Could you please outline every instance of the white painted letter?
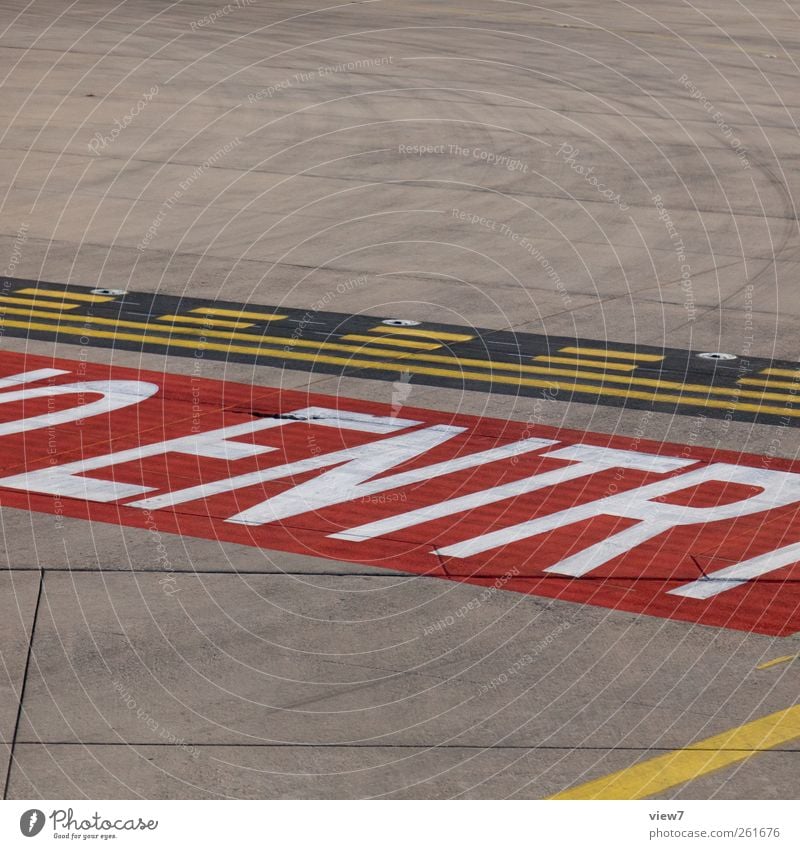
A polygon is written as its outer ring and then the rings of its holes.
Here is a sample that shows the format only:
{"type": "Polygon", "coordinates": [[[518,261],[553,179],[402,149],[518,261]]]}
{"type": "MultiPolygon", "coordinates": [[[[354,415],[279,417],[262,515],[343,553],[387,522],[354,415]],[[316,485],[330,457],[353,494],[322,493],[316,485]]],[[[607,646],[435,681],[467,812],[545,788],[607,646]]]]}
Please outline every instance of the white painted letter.
{"type": "Polygon", "coordinates": [[[637,524],[550,567],[544,571],[571,576],[581,576],[673,527],[692,524],[734,519],[800,501],[800,475],[746,466],[716,463],[676,477],[516,525],[441,549],[439,554],[464,557],[572,524],[596,516],[607,515],[640,520],[637,524]],[[674,505],[653,500],[710,481],[737,483],[758,487],[762,492],[734,503],[703,507],[674,505]]]}

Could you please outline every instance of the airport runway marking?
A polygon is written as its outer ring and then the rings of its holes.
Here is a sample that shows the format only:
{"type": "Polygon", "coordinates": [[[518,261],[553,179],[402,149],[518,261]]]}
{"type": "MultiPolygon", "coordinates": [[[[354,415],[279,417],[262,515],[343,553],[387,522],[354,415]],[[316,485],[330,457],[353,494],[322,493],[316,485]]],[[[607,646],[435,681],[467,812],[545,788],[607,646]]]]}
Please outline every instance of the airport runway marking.
{"type": "Polygon", "coordinates": [[[664,754],[556,794],[549,798],[557,800],[615,800],[644,799],[750,758],[759,753],[768,751],[800,737],[800,706],[793,706],[672,752],[664,754]]]}
{"type": "Polygon", "coordinates": [[[504,575],[502,589],[633,613],[786,637],[800,630],[800,463],[735,453],[412,408],[381,403],[92,363],[2,352],[0,368],[0,505],[16,508],[371,565],[489,587],[504,575]]]}
{"type": "Polygon", "coordinates": [[[236,318],[243,319],[251,319],[265,321],[269,322],[274,321],[279,321],[287,318],[287,314],[280,314],[259,312],[241,309],[206,308],[200,307],[192,310],[191,312],[205,315],[236,318]]]}
{"type": "Polygon", "coordinates": [[[115,330],[103,331],[66,325],[61,318],[56,326],[33,321],[23,322],[0,317],[0,328],[51,332],[58,337],[65,335],[90,340],[149,343],[154,345],[203,352],[212,351],[268,357],[289,361],[393,373],[405,371],[411,374],[512,386],[520,389],[528,387],[626,400],[636,400],[698,408],[800,419],[800,409],[791,408],[794,396],[761,392],[738,391],[739,396],[757,399],[759,403],[740,402],[731,399],[729,390],[699,385],[605,375],[480,360],[480,367],[489,369],[487,373],[462,369],[448,369],[416,364],[413,360],[442,361],[460,366],[470,362],[458,357],[440,357],[383,349],[364,349],[358,346],[270,336],[253,337],[253,346],[207,342],[207,337],[239,339],[250,334],[204,330],[196,330],[197,341],[172,338],[173,333],[188,333],[190,328],[169,327],[169,336],[158,336],[164,329],[149,323],[107,320],[90,317],[81,320],[85,323],[100,321],[112,323],[115,330]],[[554,377],[563,375],[585,380],[600,378],[606,383],[618,381],[630,384],[629,388],[610,388],[572,381],[515,377],[494,373],[497,369],[540,373],[554,377]],[[286,349],[263,347],[264,342],[275,344],[289,343],[293,346],[329,351],[339,351],[385,357],[395,362],[384,362],[356,357],[329,356],[323,353],[308,354],[286,349]],[[680,390],[680,394],[647,391],[631,388],[634,384],[680,390]],[[116,330],[137,324],[149,332],[136,334],[116,330]],[[786,402],[785,406],[761,402],[772,399],[786,402]],[[701,397],[686,396],[683,392],[699,392],[701,397]],[[719,399],[706,397],[711,394],[727,396],[719,399]],[[396,363],[402,359],[402,368],[396,363]]]}
{"type": "Polygon", "coordinates": [[[194,357],[198,356],[394,382],[399,373],[422,384],[594,404],[604,404],[692,415],[701,410],[709,416],[785,426],[800,426],[800,367],[793,363],[750,358],[727,361],[702,360],[695,352],[672,349],[654,349],[593,341],[438,325],[402,326],[380,323],[372,316],[350,315],[131,292],[120,295],[97,295],[87,288],[6,279],[0,301],[0,330],[10,336],[194,357]]]}
{"type": "Polygon", "coordinates": [[[638,353],[625,351],[611,350],[604,348],[597,348],[575,347],[568,346],[560,349],[562,352],[572,354],[579,356],[596,356],[632,360],[640,362],[655,363],[663,361],[665,358],[663,355],[638,353]]]}

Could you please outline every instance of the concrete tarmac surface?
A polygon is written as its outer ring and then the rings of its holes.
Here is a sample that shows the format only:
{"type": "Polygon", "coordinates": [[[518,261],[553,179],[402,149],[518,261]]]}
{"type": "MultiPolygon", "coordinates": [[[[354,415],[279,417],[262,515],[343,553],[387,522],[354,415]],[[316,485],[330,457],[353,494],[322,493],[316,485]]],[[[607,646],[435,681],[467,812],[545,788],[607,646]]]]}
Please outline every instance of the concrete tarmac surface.
{"type": "MultiPolygon", "coordinates": [[[[154,0],[6,0],[0,8],[2,205],[0,209],[0,346],[5,357],[22,354],[221,381],[380,405],[400,417],[407,408],[496,419],[640,440],[757,455],[779,463],[799,459],[796,419],[743,420],[587,403],[544,391],[541,398],[321,371],[172,354],[4,331],[42,303],[14,292],[13,279],[181,297],[305,311],[309,327],[323,312],[600,342],[604,349],[688,351],[781,361],[785,375],[766,375],[767,390],[794,394],[792,368],[800,356],[800,241],[796,201],[800,196],[800,16],[790,3],[582,0],[541,5],[492,0],[331,3],[196,0],[176,4],[154,0]]],[[[794,799],[800,790],[800,633],[779,637],[503,589],[483,594],[477,585],[310,553],[179,534],[11,505],[0,484],[0,774],[5,798],[525,798],[794,799]]],[[[780,571],[782,610],[800,605],[800,566],[780,571]]],[[[7,453],[3,468],[31,459],[7,453]]],[[[795,542],[777,528],[775,547],[795,542]]],[[[370,520],[357,503],[353,525],[370,520]]]]}

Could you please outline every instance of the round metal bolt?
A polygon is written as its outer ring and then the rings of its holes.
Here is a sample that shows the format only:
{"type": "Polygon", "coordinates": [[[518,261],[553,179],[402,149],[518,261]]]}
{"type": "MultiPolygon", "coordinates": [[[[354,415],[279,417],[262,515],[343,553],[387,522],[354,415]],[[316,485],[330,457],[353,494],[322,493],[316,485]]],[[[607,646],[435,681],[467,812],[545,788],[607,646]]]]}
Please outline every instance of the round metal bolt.
{"type": "Polygon", "coordinates": [[[399,327],[418,326],[421,322],[413,320],[403,319],[387,319],[382,321],[382,324],[399,327]]]}
{"type": "Polygon", "coordinates": [[[698,354],[698,357],[701,358],[711,360],[732,360],[737,359],[737,356],[729,353],[717,352],[706,352],[698,354]]]}

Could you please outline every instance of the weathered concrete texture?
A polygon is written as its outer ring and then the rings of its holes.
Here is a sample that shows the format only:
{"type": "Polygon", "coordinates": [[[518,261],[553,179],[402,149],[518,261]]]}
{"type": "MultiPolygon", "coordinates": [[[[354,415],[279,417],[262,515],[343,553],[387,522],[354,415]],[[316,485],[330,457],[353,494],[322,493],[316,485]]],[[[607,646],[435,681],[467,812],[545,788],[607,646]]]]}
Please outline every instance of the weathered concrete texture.
{"type": "MultiPolygon", "coordinates": [[[[179,574],[174,582],[142,572],[132,575],[47,573],[18,742],[53,744],[154,744],[184,740],[187,745],[401,747],[628,750],[631,763],[645,750],[678,748],[787,705],[796,695],[796,680],[783,669],[755,670],[755,666],[774,653],[778,641],[560,603],[500,592],[464,614],[479,589],[443,582],[357,576],[240,576],[179,574]],[[710,667],[722,657],[725,667],[712,674],[710,667]]],[[[325,793],[343,792],[332,780],[325,793]]]]}
{"type": "Polygon", "coordinates": [[[441,747],[258,747],[254,746],[172,747],[108,745],[75,746],[21,744],[9,798],[35,798],[51,790],[57,797],[82,798],[277,798],[414,798],[437,799],[468,798],[539,798],[557,792],[565,778],[577,782],[596,765],[603,771],[619,768],[630,760],[630,753],[565,750],[441,747]]]}
{"type": "Polygon", "coordinates": [[[5,781],[11,744],[14,736],[22,691],[39,586],[39,574],[35,572],[12,572],[0,575],[0,780],[5,781]]]}
{"type": "MultiPolygon", "coordinates": [[[[315,12],[302,1],[258,2],[222,13],[218,0],[176,4],[7,0],[0,11],[0,55],[8,70],[1,107],[0,166],[8,177],[0,210],[0,273],[10,276],[535,332],[797,359],[800,163],[797,16],[780,0],[741,4],[580,0],[551,9],[476,0],[360,3],[315,12]]],[[[755,669],[763,661],[800,651],[796,637],[779,640],[501,592],[461,617],[477,588],[306,557],[71,520],[3,508],[0,556],[0,776],[14,741],[11,797],[542,797],[797,703],[796,666],[755,669]],[[46,569],[19,732],[13,735],[41,568],[46,569]]],[[[405,404],[794,458],[798,453],[797,429],[416,386],[405,404]]],[[[795,798],[797,743],[661,794],[691,798],[795,798]]],[[[391,384],[232,363],[202,362],[201,376],[391,402],[391,384]]],[[[197,374],[192,360],[90,348],[92,361],[197,374]]],[[[78,358],[78,346],[1,338],[4,349],[78,358]]]]}

